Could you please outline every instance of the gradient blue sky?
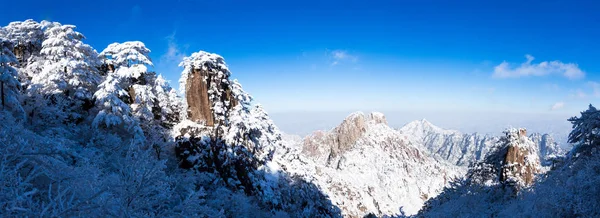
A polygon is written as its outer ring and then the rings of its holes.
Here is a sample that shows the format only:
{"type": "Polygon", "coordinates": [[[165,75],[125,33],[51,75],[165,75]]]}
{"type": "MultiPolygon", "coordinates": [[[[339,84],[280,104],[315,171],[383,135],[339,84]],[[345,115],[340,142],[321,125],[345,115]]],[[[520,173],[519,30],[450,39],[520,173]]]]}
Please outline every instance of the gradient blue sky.
{"type": "Polygon", "coordinates": [[[156,71],[166,76],[176,87],[181,70],[177,65],[181,57],[202,49],[224,56],[233,74],[253,96],[271,112],[303,111],[402,110],[457,111],[492,111],[530,113],[549,113],[575,115],[600,98],[600,28],[600,4],[593,1],[463,1],[459,3],[447,1],[222,1],[185,0],[157,1],[23,1],[1,2],[0,24],[5,25],[12,21],[29,19],[57,21],[66,24],[73,24],[88,38],[84,41],[101,52],[109,43],[136,40],[142,41],[151,49],[156,71]],[[527,64],[526,54],[536,58],[527,64]],[[558,61],[543,65],[543,61],[558,61]]]}

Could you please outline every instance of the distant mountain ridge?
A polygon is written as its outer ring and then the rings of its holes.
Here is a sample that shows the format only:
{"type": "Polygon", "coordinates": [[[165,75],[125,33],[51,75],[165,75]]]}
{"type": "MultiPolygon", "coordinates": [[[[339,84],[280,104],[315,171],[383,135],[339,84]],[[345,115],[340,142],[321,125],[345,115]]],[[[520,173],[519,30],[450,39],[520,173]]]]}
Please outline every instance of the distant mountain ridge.
{"type": "MultiPolygon", "coordinates": [[[[487,155],[498,150],[501,137],[477,134],[465,134],[455,130],[447,130],[434,125],[425,119],[410,122],[399,129],[389,128],[384,114],[377,112],[366,114],[362,112],[354,112],[349,115],[336,127],[328,131],[316,131],[300,140],[298,136],[286,136],[287,151],[276,161],[289,171],[317,184],[348,217],[361,217],[369,213],[380,215],[400,214],[400,207],[405,214],[415,214],[427,199],[437,196],[451,179],[463,176],[467,171],[468,166],[483,160],[487,155]]],[[[533,133],[527,138],[534,143],[532,150],[543,160],[551,158],[563,152],[548,134],[533,133]]]]}
{"type": "MultiPolygon", "coordinates": [[[[485,135],[475,133],[467,134],[452,130],[447,130],[436,126],[425,120],[410,122],[398,130],[402,133],[406,135],[410,142],[415,144],[420,145],[431,153],[439,157],[459,166],[467,166],[481,160],[492,150],[500,138],[499,136],[485,135]]],[[[544,161],[565,153],[549,134],[532,133],[528,137],[537,145],[538,156],[544,161]]]]}

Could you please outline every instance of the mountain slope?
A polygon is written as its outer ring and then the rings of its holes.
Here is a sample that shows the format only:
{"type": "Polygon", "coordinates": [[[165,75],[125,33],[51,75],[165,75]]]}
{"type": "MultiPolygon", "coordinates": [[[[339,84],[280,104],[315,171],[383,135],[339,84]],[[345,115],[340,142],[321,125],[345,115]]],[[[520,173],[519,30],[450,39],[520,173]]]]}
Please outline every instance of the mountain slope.
{"type": "Polygon", "coordinates": [[[380,215],[387,214],[398,214],[401,207],[404,212],[411,214],[416,213],[427,199],[438,194],[449,180],[462,174],[461,168],[435,160],[424,151],[407,143],[405,136],[388,126],[382,113],[372,113],[367,116],[360,112],[349,115],[339,126],[328,132],[318,132],[305,138],[302,145],[290,145],[287,153],[276,156],[275,160],[290,172],[314,182],[331,198],[333,203],[342,209],[344,215],[354,217],[361,217],[369,213],[380,215]]]}

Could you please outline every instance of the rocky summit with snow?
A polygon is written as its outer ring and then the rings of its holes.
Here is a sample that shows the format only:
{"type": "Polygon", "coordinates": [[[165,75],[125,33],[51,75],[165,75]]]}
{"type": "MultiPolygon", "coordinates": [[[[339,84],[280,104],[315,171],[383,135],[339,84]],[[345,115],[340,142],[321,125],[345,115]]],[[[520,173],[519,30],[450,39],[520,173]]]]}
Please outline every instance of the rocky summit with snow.
{"type": "Polygon", "coordinates": [[[409,214],[414,214],[420,209],[424,201],[438,194],[447,182],[461,175],[463,169],[445,162],[438,162],[422,149],[409,143],[404,135],[388,126],[383,113],[373,113],[366,115],[361,112],[357,112],[348,116],[341,124],[330,131],[324,132],[319,131],[304,138],[300,144],[292,144],[296,149],[282,156],[278,161],[290,171],[317,184],[343,212],[343,215],[351,217],[361,217],[371,213],[376,215],[395,214],[403,211],[409,214]]]}
{"type": "Polygon", "coordinates": [[[110,44],[100,52],[85,43],[85,37],[73,26],[56,22],[27,20],[14,22],[0,28],[0,217],[366,217],[600,217],[600,155],[597,148],[600,143],[600,112],[592,105],[579,116],[570,118],[573,128],[568,140],[574,147],[564,152],[549,134],[527,133],[526,129],[509,128],[501,135],[485,135],[442,129],[424,119],[411,122],[398,129],[389,126],[384,114],[355,112],[349,115],[334,129],[315,132],[303,138],[281,133],[266,111],[237,81],[222,56],[200,50],[181,60],[180,93],[158,72],[154,72],[149,48],[141,41],[117,42],[110,44]]]}

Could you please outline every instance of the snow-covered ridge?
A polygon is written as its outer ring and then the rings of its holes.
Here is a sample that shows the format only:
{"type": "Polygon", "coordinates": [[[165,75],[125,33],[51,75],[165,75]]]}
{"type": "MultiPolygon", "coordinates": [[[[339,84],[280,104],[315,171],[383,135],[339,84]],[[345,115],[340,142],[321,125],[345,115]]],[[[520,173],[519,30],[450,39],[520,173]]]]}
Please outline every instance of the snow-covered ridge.
{"type": "MultiPolygon", "coordinates": [[[[500,137],[491,135],[484,135],[476,133],[467,134],[454,130],[449,130],[438,127],[424,119],[411,122],[400,128],[399,131],[405,135],[406,139],[414,145],[422,148],[428,151],[434,155],[460,166],[467,166],[483,159],[493,148],[498,141],[500,137]]],[[[558,144],[553,140],[551,136],[547,134],[533,133],[528,137],[537,145],[539,155],[542,160],[546,160],[564,153],[558,144]]]]}
{"type": "Polygon", "coordinates": [[[446,135],[458,134],[462,134],[458,131],[454,130],[449,130],[441,128],[437,126],[436,126],[425,119],[420,119],[422,120],[416,120],[408,123],[399,129],[399,131],[404,133],[413,135],[417,138],[419,138],[423,137],[427,134],[433,132],[446,135]]]}
{"type": "Polygon", "coordinates": [[[284,166],[289,171],[317,184],[343,212],[344,216],[355,217],[361,217],[369,213],[380,215],[400,214],[400,209],[409,214],[414,214],[420,209],[424,201],[437,195],[450,179],[463,175],[464,169],[433,158],[424,150],[410,144],[404,135],[388,126],[385,117],[382,113],[375,112],[367,115],[361,112],[355,112],[346,117],[341,124],[329,131],[318,131],[304,138],[300,145],[290,147],[301,148],[275,158],[278,163],[284,166]]]}

